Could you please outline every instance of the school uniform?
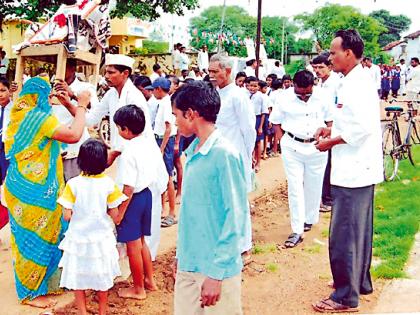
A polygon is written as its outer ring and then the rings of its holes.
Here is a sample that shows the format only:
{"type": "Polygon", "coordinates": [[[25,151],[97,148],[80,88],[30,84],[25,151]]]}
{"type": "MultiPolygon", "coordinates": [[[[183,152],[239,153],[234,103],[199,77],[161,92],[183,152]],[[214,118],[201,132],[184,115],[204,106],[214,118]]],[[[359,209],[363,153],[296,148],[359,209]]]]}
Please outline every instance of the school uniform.
{"type": "MultiPolygon", "coordinates": [[[[257,92],[253,94],[249,93],[249,97],[254,110],[254,113],[256,117],[255,129],[257,134],[256,137],[256,142],[260,141],[264,139],[264,132],[260,135],[258,134],[258,130],[260,126],[262,118],[269,113],[268,108],[268,103],[264,97],[264,95],[259,91],[257,91],[257,92]]],[[[263,128],[264,130],[264,125],[263,128]]]]}
{"type": "Polygon", "coordinates": [[[175,118],[172,112],[172,108],[169,94],[165,96],[165,97],[159,100],[156,100],[157,105],[156,115],[154,123],[153,130],[155,135],[156,141],[159,147],[161,146],[166,128],[166,123],[170,123],[171,127],[171,133],[165,148],[163,157],[168,174],[171,176],[173,175],[174,165],[174,152],[175,138],[177,131],[175,124],[175,118]]]}
{"type": "Polygon", "coordinates": [[[327,161],[327,153],[318,151],[315,147],[314,142],[315,142],[314,135],[318,128],[325,126],[325,122],[332,121],[331,117],[332,103],[323,91],[314,86],[313,94],[306,103],[298,99],[293,89],[289,89],[281,94],[281,99],[279,103],[278,116],[274,121],[281,124],[284,134],[280,142],[283,161],[288,183],[288,195],[292,232],[301,235],[304,231],[304,224],[316,224],[319,219],[319,207],[321,199],[322,184],[325,168],[327,161]]]}
{"type": "MultiPolygon", "coordinates": [[[[80,147],[83,143],[85,141],[90,138],[90,135],[87,128],[85,126],[82,136],[78,142],[74,144],[70,144],[66,145],[62,151],[64,173],[64,177],[66,182],[72,178],[78,176],[81,172],[81,171],[77,163],[77,158],[79,151],[80,147]]],[[[95,108],[99,102],[96,94],[96,90],[94,86],[88,83],[80,81],[77,77],[69,86],[69,87],[76,96],[83,91],[89,91],[91,95],[91,109],[95,108]]],[[[72,123],[74,118],[64,106],[53,106],[52,108],[54,114],[62,125],[70,126],[72,123]]],[[[72,103],[74,107],[78,105],[77,101],[73,100],[72,103]]]]}
{"type": "Polygon", "coordinates": [[[337,145],[332,148],[332,160],[331,179],[333,203],[330,229],[329,248],[331,270],[333,275],[335,290],[330,297],[335,302],[352,307],[358,307],[359,294],[367,294],[373,291],[370,270],[372,251],[373,227],[373,207],[374,185],[383,181],[382,138],[380,120],[380,103],[376,90],[376,84],[369,79],[369,74],[359,65],[354,68],[342,79],[342,83],[337,93],[337,104],[335,109],[331,134],[332,138],[339,136],[347,143],[337,145]]]}
{"type": "Polygon", "coordinates": [[[4,141],[6,136],[5,136],[7,131],[7,127],[10,121],[10,113],[12,106],[13,108],[13,103],[11,100],[7,105],[3,107],[2,105],[0,108],[0,134],[1,138],[0,145],[0,174],[1,176],[0,181],[0,185],[3,184],[4,179],[5,179],[9,163],[8,159],[6,159],[4,141]]]}

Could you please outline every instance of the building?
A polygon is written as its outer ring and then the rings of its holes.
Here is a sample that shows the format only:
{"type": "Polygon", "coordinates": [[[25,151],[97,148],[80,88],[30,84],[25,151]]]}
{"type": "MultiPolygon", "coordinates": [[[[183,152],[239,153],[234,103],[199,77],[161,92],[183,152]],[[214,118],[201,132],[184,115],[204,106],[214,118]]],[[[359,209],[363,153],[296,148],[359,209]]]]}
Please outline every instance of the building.
{"type": "Polygon", "coordinates": [[[414,57],[420,58],[420,30],[413,33],[409,34],[402,39],[397,41],[391,42],[381,49],[386,52],[397,62],[401,59],[409,60],[414,57]]]}

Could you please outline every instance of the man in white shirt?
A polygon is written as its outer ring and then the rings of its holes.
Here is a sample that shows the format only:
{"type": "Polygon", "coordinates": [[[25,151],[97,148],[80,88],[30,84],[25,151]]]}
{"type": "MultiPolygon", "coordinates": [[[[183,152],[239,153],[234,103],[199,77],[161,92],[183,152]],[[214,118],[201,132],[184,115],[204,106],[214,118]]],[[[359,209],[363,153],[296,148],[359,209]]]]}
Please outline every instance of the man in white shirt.
{"type": "Polygon", "coordinates": [[[281,125],[282,133],[281,139],[282,157],[287,178],[290,215],[292,232],[284,243],[287,248],[296,247],[303,239],[303,233],[311,230],[312,226],[319,221],[319,207],[321,199],[323,177],[328,157],[327,152],[319,152],[315,147],[314,135],[318,128],[326,125],[331,125],[333,102],[324,91],[314,86],[314,77],[310,71],[303,70],[296,73],[293,80],[294,86],[281,94],[276,114],[269,117],[272,123],[281,125]]]}
{"type": "Polygon", "coordinates": [[[180,50],[182,46],[182,44],[180,43],[176,43],[178,44],[174,45],[174,48],[172,52],[172,59],[174,71],[175,75],[178,76],[180,75],[180,54],[180,50]]]}
{"type": "Polygon", "coordinates": [[[408,77],[407,78],[406,92],[410,100],[418,100],[420,91],[420,71],[419,60],[417,57],[413,57],[412,59],[411,57],[411,69],[408,77]]]}
{"type": "Polygon", "coordinates": [[[246,72],[247,77],[252,76],[256,76],[256,72],[255,71],[257,67],[257,61],[255,59],[251,59],[246,62],[245,74],[246,72]]]}
{"type": "Polygon", "coordinates": [[[2,50],[1,53],[0,70],[0,76],[6,77],[4,76],[6,76],[9,64],[9,60],[6,56],[6,52],[2,50]]]}
{"type": "Polygon", "coordinates": [[[405,95],[406,84],[408,68],[406,64],[405,63],[405,59],[401,59],[399,64],[397,66],[401,67],[400,68],[400,87],[399,92],[398,90],[399,95],[405,95]]]}
{"type": "MultiPolygon", "coordinates": [[[[77,97],[82,91],[89,91],[91,96],[90,109],[97,107],[99,102],[96,94],[96,90],[94,86],[88,83],[79,80],[76,75],[76,71],[77,61],[74,59],[67,59],[65,78],[64,81],[58,82],[54,85],[56,90],[60,90],[62,89],[68,92],[70,98],[72,103],[75,108],[78,106],[77,97]]],[[[83,134],[79,141],[74,144],[68,144],[62,151],[64,173],[64,177],[66,182],[72,178],[78,176],[81,172],[77,163],[77,159],[80,147],[90,136],[87,128],[85,126],[83,134]]],[[[74,119],[67,109],[62,106],[53,106],[53,111],[61,124],[70,126],[74,119]]]]}
{"type": "MultiPolygon", "coordinates": [[[[325,91],[330,100],[331,107],[335,105],[337,96],[337,90],[340,83],[340,79],[339,75],[331,70],[331,64],[329,60],[329,53],[320,54],[320,55],[313,59],[312,64],[314,70],[317,76],[320,80],[319,87],[325,91]]],[[[330,179],[331,163],[331,153],[332,152],[328,151],[328,161],[325,172],[324,176],[322,193],[322,197],[320,209],[321,212],[327,212],[331,211],[332,202],[331,191],[330,179]]]]}
{"type": "Polygon", "coordinates": [[[369,79],[369,75],[359,63],[365,45],[356,30],[342,30],[337,32],[331,44],[330,57],[334,72],[341,72],[344,76],[337,94],[337,102],[332,127],[319,129],[314,137],[318,140],[316,145],[317,149],[323,152],[332,149],[332,161],[331,178],[333,206],[330,228],[329,249],[331,270],[333,277],[335,290],[329,297],[313,304],[315,310],[321,312],[353,312],[358,310],[359,294],[370,294],[373,290],[370,272],[372,254],[374,185],[383,181],[382,140],[380,118],[380,102],[374,81],[369,79]]]}
{"type": "Polygon", "coordinates": [[[365,69],[367,70],[370,75],[371,78],[374,82],[378,92],[378,95],[381,95],[381,71],[379,66],[375,64],[372,63],[372,59],[369,57],[365,57],[363,60],[365,65],[365,69]]]}
{"type": "MultiPolygon", "coordinates": [[[[186,50],[185,46],[182,46],[180,50],[180,55],[179,59],[180,61],[179,63],[181,72],[182,71],[187,70],[187,71],[189,70],[189,66],[190,62],[188,55],[186,54],[186,50]]],[[[187,74],[188,76],[188,71],[187,74]]]]}
{"type": "Polygon", "coordinates": [[[156,64],[153,65],[153,72],[150,76],[150,80],[153,82],[154,81],[158,78],[161,77],[165,77],[165,75],[162,71],[162,69],[160,65],[156,63],[156,64]]]}
{"type": "Polygon", "coordinates": [[[174,160],[174,155],[175,137],[177,133],[175,125],[175,118],[172,112],[172,107],[169,94],[171,83],[167,78],[157,78],[152,84],[153,90],[153,94],[156,100],[153,102],[157,105],[155,117],[152,125],[156,141],[161,151],[169,177],[167,193],[168,193],[169,209],[169,214],[162,219],[161,227],[168,227],[173,225],[177,222],[175,218],[175,189],[173,180],[174,160]]]}
{"type": "Polygon", "coordinates": [[[277,77],[281,79],[285,74],[285,70],[283,65],[280,61],[276,60],[275,63],[275,64],[271,72],[272,73],[277,75],[277,77]]]}
{"type": "MultiPolygon", "coordinates": [[[[256,136],[255,125],[255,115],[246,90],[240,88],[231,80],[232,63],[228,56],[217,54],[210,57],[209,73],[211,81],[218,87],[218,91],[221,99],[221,107],[216,120],[216,127],[225,138],[229,140],[232,144],[240,153],[243,160],[246,174],[247,188],[248,192],[252,192],[252,153],[254,148],[256,136]]],[[[243,253],[252,249],[252,237],[251,216],[249,211],[247,220],[246,235],[241,249],[243,253]]]]}
{"type": "Polygon", "coordinates": [[[198,61],[197,59],[199,69],[204,72],[207,73],[208,73],[209,63],[209,59],[207,46],[205,45],[204,44],[198,54],[198,61]]]}

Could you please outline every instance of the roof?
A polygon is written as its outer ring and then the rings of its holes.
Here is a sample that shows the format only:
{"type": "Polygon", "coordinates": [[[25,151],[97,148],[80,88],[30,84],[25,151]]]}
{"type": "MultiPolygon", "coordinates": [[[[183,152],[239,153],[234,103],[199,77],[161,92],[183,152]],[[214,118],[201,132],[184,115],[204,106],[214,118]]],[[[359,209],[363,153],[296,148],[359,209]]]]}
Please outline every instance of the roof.
{"type": "Polygon", "coordinates": [[[417,31],[406,36],[404,38],[414,39],[419,37],[420,35],[420,30],[417,31]]]}
{"type": "Polygon", "coordinates": [[[381,49],[384,51],[386,51],[390,50],[395,47],[401,44],[402,43],[406,42],[406,40],[397,40],[399,41],[394,41],[390,43],[389,43],[381,49]]]}

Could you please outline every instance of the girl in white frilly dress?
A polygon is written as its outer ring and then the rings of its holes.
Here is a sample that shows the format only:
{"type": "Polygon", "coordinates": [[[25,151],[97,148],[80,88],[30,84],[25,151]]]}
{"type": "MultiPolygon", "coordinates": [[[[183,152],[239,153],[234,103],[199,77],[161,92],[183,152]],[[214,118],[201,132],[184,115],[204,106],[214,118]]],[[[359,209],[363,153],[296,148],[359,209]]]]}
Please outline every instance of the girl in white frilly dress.
{"type": "Polygon", "coordinates": [[[64,219],[71,222],[64,238],[59,247],[64,252],[58,267],[63,267],[60,286],[74,291],[77,306],[81,314],[87,314],[85,290],[97,290],[99,305],[99,315],[106,314],[108,290],[113,287],[115,277],[121,275],[118,260],[119,256],[116,246],[116,241],[113,231],[114,225],[112,221],[118,223],[118,206],[128,198],[120,191],[111,178],[103,173],[107,166],[107,149],[105,145],[97,140],[89,139],[80,146],[78,161],[82,174],[69,180],[62,194],[57,202],[64,207],[64,219]]]}

